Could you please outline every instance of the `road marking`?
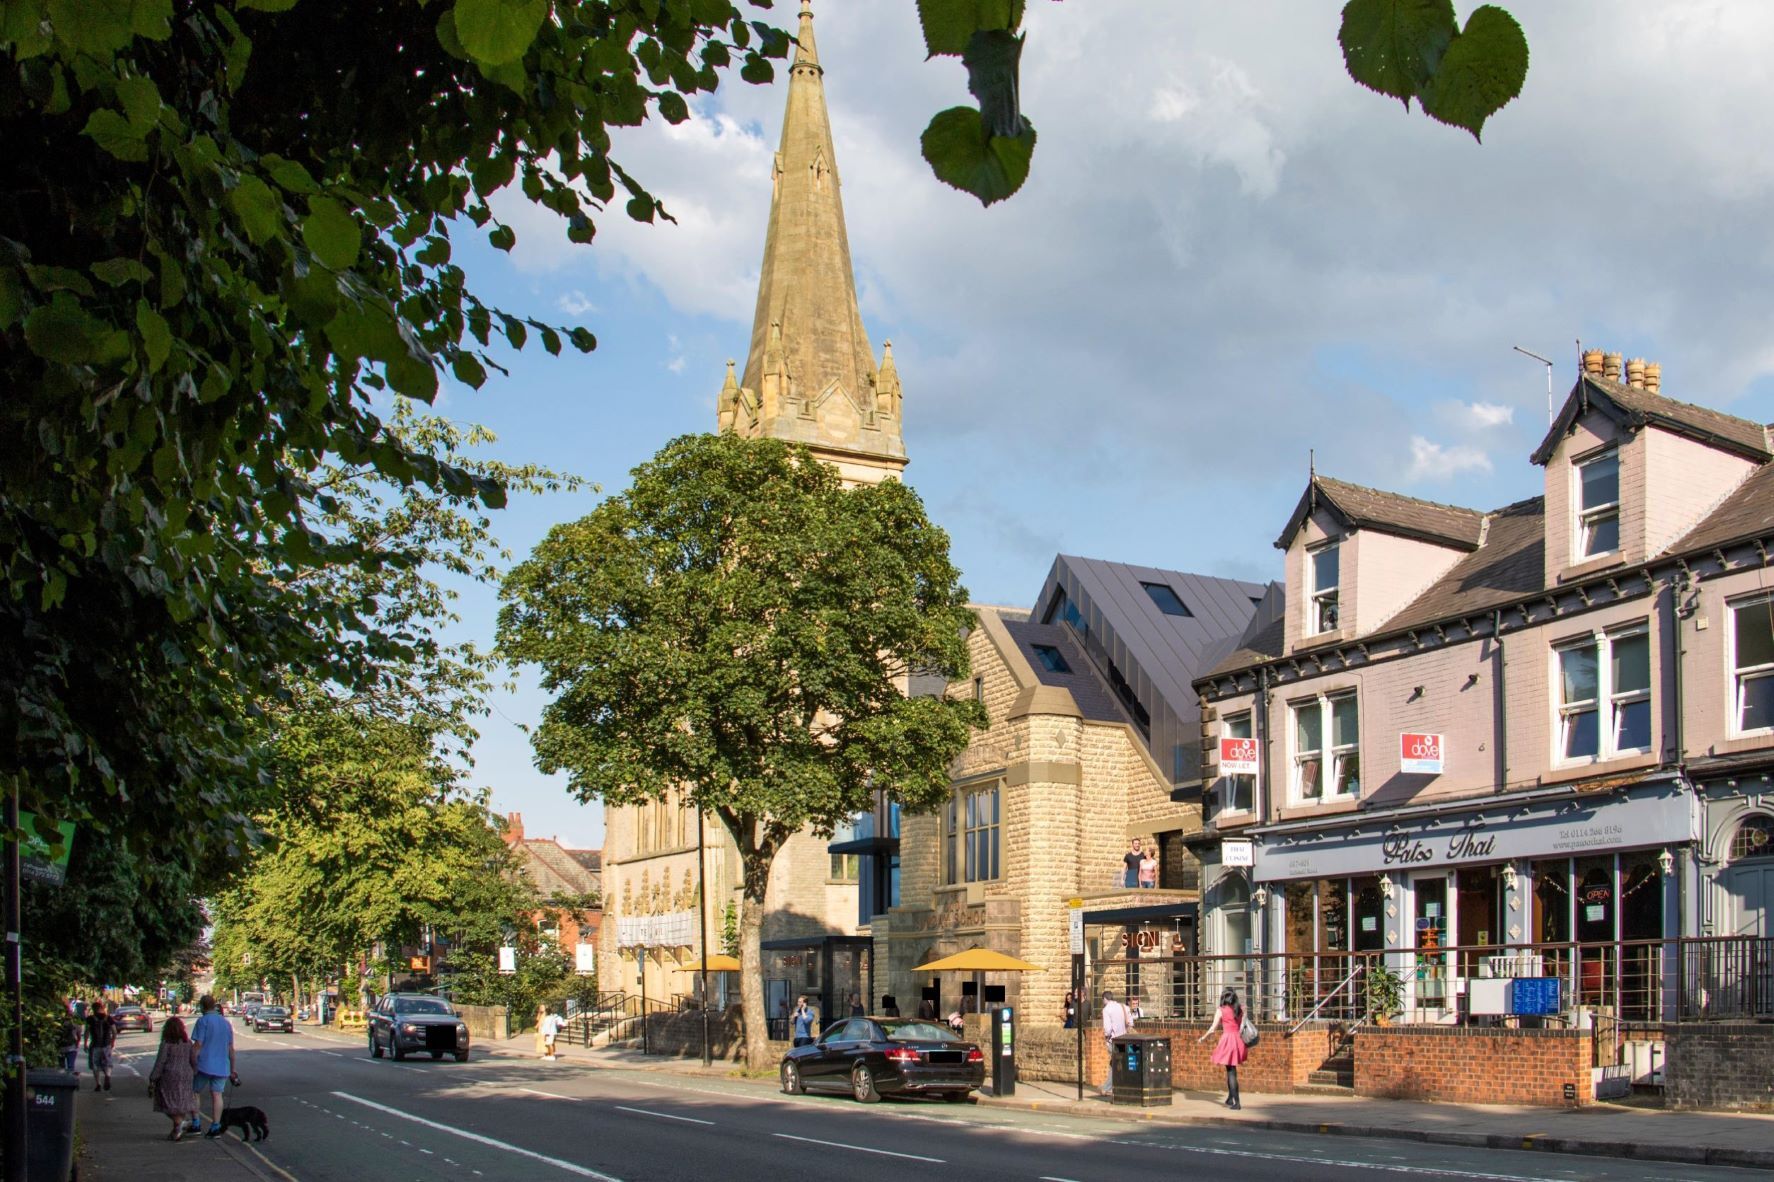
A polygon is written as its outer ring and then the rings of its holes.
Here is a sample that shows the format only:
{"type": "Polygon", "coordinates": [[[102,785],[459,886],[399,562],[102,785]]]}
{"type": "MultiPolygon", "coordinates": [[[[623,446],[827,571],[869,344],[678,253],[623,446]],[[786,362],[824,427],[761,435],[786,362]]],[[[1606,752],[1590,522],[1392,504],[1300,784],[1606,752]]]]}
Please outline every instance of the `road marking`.
{"type": "Polygon", "coordinates": [[[1055,1176],[1041,1176],[1038,1182],[1077,1182],[1077,1180],[1057,1177],[1055,1176]]]}
{"type": "Polygon", "coordinates": [[[515,1145],[434,1121],[341,1091],[334,1091],[333,1095],[371,1109],[404,1119],[429,1128],[550,1165],[572,1174],[605,1182],[622,1182],[617,1178],[565,1160],[549,1156],[515,1145]]]}
{"type": "Polygon", "coordinates": [[[269,1159],[265,1154],[252,1145],[243,1142],[241,1146],[256,1156],[266,1166],[287,1182],[299,1182],[296,1178],[289,1172],[269,1159]]]}
{"type": "Polygon", "coordinates": [[[772,1133],[774,1137],[825,1146],[839,1148],[897,1158],[945,1165],[947,1160],[931,1157],[884,1150],[781,1133],[772,1133]]]}
{"type": "Polygon", "coordinates": [[[1416,1175],[1449,1176],[1478,1179],[1488,1182],[1563,1182],[1546,1176],[1473,1172],[1453,1167],[1393,1165],[1371,1160],[1352,1160],[1323,1157],[1307,1157],[1247,1150],[1237,1150],[1115,1138],[1110,1143],[1145,1148],[1160,1148],[1173,1151],[1303,1164],[1416,1175]]]}
{"type": "Polygon", "coordinates": [[[514,1090],[534,1095],[560,1100],[573,1101],[576,1097],[572,1097],[526,1087],[519,1087],[514,1090]]]}
{"type": "Polygon", "coordinates": [[[717,1122],[708,1120],[659,1112],[651,1110],[646,1110],[619,1105],[612,1106],[618,1110],[639,1114],[703,1125],[712,1126],[717,1122]]]}

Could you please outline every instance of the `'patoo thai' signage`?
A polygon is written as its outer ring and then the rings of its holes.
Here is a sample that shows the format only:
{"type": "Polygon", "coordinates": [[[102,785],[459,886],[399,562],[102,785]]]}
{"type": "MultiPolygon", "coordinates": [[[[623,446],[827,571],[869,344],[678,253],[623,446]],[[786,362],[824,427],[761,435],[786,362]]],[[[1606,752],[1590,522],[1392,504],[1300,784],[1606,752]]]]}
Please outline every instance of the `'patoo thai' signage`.
{"type": "Polygon", "coordinates": [[[1496,803],[1482,809],[1390,821],[1383,815],[1365,817],[1355,823],[1296,833],[1262,835],[1254,848],[1253,878],[1260,881],[1364,875],[1393,871],[1443,868],[1684,843],[1699,833],[1696,799],[1671,783],[1639,786],[1626,796],[1612,794],[1516,804],[1496,803]]]}

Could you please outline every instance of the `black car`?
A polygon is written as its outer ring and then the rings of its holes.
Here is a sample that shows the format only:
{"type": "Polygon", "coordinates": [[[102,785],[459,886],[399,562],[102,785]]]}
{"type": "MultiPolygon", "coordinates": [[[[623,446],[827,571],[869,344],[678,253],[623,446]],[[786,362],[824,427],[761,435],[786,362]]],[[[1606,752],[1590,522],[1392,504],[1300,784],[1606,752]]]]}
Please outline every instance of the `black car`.
{"type": "Polygon", "coordinates": [[[469,1059],[470,1041],[469,1031],[446,1000],[429,994],[398,993],[384,996],[366,1015],[369,1049],[373,1057],[381,1058],[386,1050],[398,1062],[410,1053],[425,1052],[440,1060],[445,1053],[452,1054],[459,1063],[469,1059]]]}
{"type": "Polygon", "coordinates": [[[258,1010],[262,1007],[263,1003],[255,1001],[251,1001],[242,1004],[239,1011],[241,1016],[246,1023],[250,1024],[258,1010]]]}
{"type": "Polygon", "coordinates": [[[112,1017],[117,1030],[135,1030],[151,1034],[154,1028],[151,1017],[145,1009],[138,1005],[120,1005],[113,1011],[112,1017]]]}
{"type": "Polygon", "coordinates": [[[276,1030],[294,1033],[294,1022],[290,1011],[287,1007],[271,1005],[261,1005],[255,1011],[250,1020],[253,1029],[261,1033],[267,1030],[276,1030]]]}
{"type": "Polygon", "coordinates": [[[927,1020],[887,1018],[849,1018],[826,1029],[816,1043],[792,1049],[782,1059],[780,1070],[782,1092],[796,1095],[811,1090],[846,1090],[859,1102],[874,1102],[884,1095],[909,1094],[940,1094],[947,1101],[961,1102],[984,1083],[985,1056],[976,1045],[961,1040],[945,1026],[927,1020]]]}

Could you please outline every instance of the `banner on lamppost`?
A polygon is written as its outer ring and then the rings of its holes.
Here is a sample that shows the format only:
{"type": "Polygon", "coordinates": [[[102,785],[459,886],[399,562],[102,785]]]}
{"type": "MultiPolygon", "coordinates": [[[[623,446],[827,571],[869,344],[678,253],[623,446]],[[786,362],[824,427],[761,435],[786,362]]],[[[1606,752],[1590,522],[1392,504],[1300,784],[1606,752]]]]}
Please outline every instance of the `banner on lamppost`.
{"type": "Polygon", "coordinates": [[[516,947],[505,946],[498,949],[498,971],[502,974],[516,974],[516,947]]]}
{"type": "Polygon", "coordinates": [[[594,973],[596,969],[596,945],[581,942],[575,945],[575,971],[579,974],[585,975],[594,973]]]}
{"type": "Polygon", "coordinates": [[[64,886],[75,828],[72,822],[56,822],[57,840],[53,844],[37,832],[35,813],[20,810],[18,817],[24,836],[20,849],[20,874],[22,878],[34,880],[55,886],[64,886]]]}

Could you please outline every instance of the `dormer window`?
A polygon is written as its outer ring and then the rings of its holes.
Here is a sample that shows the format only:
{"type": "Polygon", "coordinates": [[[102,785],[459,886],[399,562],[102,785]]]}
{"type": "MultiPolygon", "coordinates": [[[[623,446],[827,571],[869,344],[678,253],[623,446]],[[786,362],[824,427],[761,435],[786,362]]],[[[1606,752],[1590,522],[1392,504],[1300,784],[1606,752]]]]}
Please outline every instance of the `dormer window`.
{"type": "Polygon", "coordinates": [[[1578,560],[1586,559],[1617,551],[1620,545],[1619,455],[1617,451],[1611,450],[1575,465],[1578,485],[1578,560]]]}
{"type": "Polygon", "coordinates": [[[1340,626],[1339,591],[1340,576],[1339,545],[1334,542],[1307,552],[1309,583],[1311,590],[1308,606],[1307,635],[1313,635],[1334,631],[1340,626]]]}

